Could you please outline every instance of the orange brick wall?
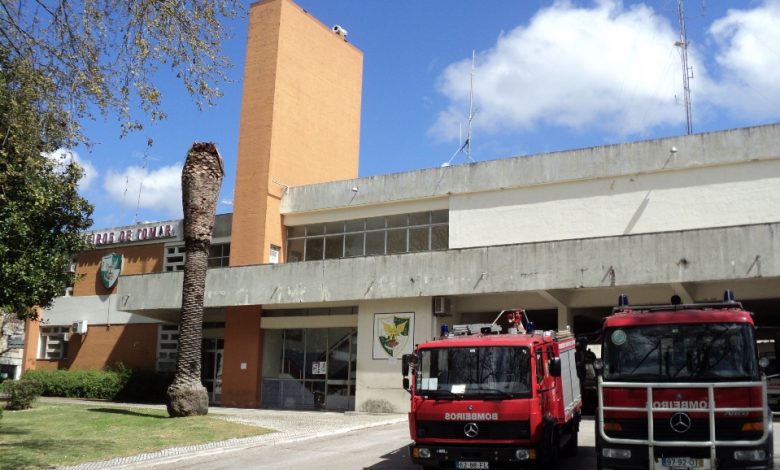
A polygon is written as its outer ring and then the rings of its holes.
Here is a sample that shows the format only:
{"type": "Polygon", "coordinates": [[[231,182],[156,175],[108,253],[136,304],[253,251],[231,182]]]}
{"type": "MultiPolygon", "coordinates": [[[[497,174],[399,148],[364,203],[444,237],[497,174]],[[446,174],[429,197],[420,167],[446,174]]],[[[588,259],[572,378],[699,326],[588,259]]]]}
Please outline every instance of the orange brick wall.
{"type": "Polygon", "coordinates": [[[156,351],[158,336],[158,325],[149,323],[142,324],[104,325],[89,325],[87,336],[71,334],[68,344],[67,358],[60,360],[45,360],[37,359],[37,353],[40,329],[39,322],[29,322],[26,331],[25,359],[24,370],[33,369],[96,369],[101,370],[120,362],[130,368],[142,370],[154,370],[156,365],[156,351]]]}
{"type": "Polygon", "coordinates": [[[155,244],[128,246],[118,246],[92,251],[80,253],[76,261],[76,271],[77,277],[74,287],[73,296],[96,295],[106,295],[113,292],[104,287],[99,275],[101,259],[109,253],[121,253],[123,257],[122,275],[141,274],[157,272],[161,272],[163,268],[164,254],[164,243],[155,244]]]}
{"type": "Polygon", "coordinates": [[[260,386],[262,375],[262,338],[260,324],[262,309],[257,306],[244,306],[242,307],[227,307],[225,315],[225,346],[223,360],[223,378],[221,404],[225,406],[246,407],[255,408],[260,406],[260,386]],[[246,368],[241,368],[242,363],[246,364],[246,368]]]}
{"type": "Polygon", "coordinates": [[[358,174],[360,115],[362,84],[362,53],[290,0],[270,0],[252,5],[245,67],[231,244],[231,266],[268,263],[270,244],[283,246],[282,225],[279,202],[284,187],[353,178],[358,174]]]}

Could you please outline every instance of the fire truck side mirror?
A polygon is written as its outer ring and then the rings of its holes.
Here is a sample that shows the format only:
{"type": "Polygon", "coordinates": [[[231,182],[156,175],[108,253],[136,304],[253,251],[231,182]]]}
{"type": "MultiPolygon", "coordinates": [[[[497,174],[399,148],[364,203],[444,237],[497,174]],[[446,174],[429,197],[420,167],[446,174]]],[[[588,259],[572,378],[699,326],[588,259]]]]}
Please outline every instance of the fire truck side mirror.
{"type": "MultiPolygon", "coordinates": [[[[409,354],[404,354],[402,357],[402,374],[404,377],[408,375],[409,371],[409,354]]],[[[409,387],[404,387],[407,388],[409,387]]]]}
{"type": "Polygon", "coordinates": [[[549,362],[549,372],[551,376],[556,377],[560,377],[561,375],[561,362],[560,358],[552,358],[549,362]]]}
{"type": "Polygon", "coordinates": [[[402,385],[405,391],[410,391],[410,382],[408,377],[403,377],[402,384],[402,385]]]}

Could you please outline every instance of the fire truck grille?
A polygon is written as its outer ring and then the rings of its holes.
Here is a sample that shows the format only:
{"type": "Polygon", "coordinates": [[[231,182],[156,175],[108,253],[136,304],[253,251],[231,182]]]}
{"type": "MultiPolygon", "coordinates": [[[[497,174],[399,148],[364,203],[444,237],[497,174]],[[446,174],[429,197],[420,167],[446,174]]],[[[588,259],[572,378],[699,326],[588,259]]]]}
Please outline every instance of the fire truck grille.
{"type": "MultiPolygon", "coordinates": [[[[528,421],[474,421],[478,428],[478,434],[470,438],[477,439],[526,439],[530,437],[530,426],[528,421]]],[[[433,438],[462,439],[466,438],[466,425],[472,423],[459,421],[457,422],[447,421],[443,422],[433,421],[417,421],[417,434],[419,438],[433,438]]]]}
{"type": "MultiPolygon", "coordinates": [[[[685,440],[692,441],[708,441],[710,437],[709,423],[707,419],[692,419],[690,428],[682,432],[675,431],[672,427],[668,418],[654,419],[653,433],[656,440],[665,441],[685,440]]],[[[761,437],[762,431],[742,431],[743,420],[734,420],[718,419],[716,423],[716,440],[724,441],[735,440],[754,440],[761,437]]],[[[608,420],[609,423],[619,424],[620,430],[615,430],[614,426],[606,432],[608,436],[616,438],[641,439],[647,439],[647,421],[641,420],[620,419],[622,420],[608,420]]]]}

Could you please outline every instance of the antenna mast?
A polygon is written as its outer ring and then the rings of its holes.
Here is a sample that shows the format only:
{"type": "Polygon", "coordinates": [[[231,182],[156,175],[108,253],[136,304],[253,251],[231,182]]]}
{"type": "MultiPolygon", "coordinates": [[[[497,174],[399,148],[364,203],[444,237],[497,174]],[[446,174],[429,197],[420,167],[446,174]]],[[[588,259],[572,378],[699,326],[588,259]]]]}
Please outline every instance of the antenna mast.
{"type": "Polygon", "coordinates": [[[466,141],[463,143],[466,147],[467,151],[467,157],[470,162],[474,161],[471,155],[472,122],[473,118],[473,85],[475,66],[475,50],[472,50],[472,64],[470,78],[470,101],[466,141]]]}
{"type": "MultiPolygon", "coordinates": [[[[475,67],[475,51],[472,49],[472,64],[470,78],[470,99],[468,121],[467,132],[467,136],[466,138],[448,161],[441,165],[444,167],[449,166],[457,155],[465,151],[469,162],[474,162],[474,161],[471,155],[471,142],[472,136],[471,132],[472,128],[471,124],[474,116],[473,107],[473,83],[475,67]]],[[[462,138],[462,130],[459,126],[459,139],[462,138]]]]}
{"type": "Polygon", "coordinates": [[[688,135],[693,134],[692,121],[692,112],[690,90],[690,81],[693,77],[693,70],[688,64],[688,55],[687,50],[688,46],[687,35],[685,26],[684,7],[684,0],[678,0],[678,13],[680,29],[680,35],[679,39],[675,44],[680,50],[683,77],[684,97],[684,101],[686,116],[686,130],[688,135]]]}

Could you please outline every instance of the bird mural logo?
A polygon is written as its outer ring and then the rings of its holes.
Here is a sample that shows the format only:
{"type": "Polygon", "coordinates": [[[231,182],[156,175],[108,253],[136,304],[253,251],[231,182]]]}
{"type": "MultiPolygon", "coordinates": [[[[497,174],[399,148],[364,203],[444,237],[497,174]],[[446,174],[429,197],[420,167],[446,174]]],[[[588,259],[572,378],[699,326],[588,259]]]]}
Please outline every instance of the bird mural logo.
{"type": "Polygon", "coordinates": [[[378,336],[378,340],[385,353],[390,357],[399,357],[403,352],[409,340],[410,326],[411,321],[409,317],[401,317],[393,315],[386,318],[378,319],[378,327],[379,332],[378,336]]]}

